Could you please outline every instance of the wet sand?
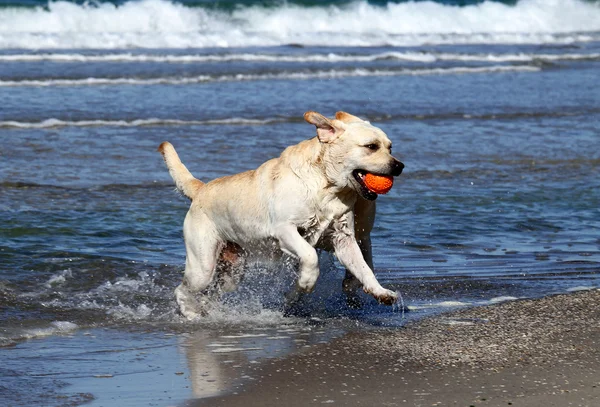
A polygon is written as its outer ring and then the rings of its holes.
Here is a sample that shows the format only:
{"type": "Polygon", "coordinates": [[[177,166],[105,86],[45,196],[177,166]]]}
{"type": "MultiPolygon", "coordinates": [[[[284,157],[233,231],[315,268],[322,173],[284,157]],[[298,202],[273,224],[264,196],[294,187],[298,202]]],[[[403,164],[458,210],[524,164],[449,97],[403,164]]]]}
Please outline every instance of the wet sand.
{"type": "Polygon", "coordinates": [[[595,290],[530,300],[513,301],[485,307],[465,309],[418,321],[400,329],[385,329],[369,332],[354,333],[285,358],[272,360],[250,368],[248,374],[253,380],[229,395],[186,401],[185,406],[300,406],[324,404],[374,406],[410,405],[415,406],[600,406],[600,290],[595,290]]]}

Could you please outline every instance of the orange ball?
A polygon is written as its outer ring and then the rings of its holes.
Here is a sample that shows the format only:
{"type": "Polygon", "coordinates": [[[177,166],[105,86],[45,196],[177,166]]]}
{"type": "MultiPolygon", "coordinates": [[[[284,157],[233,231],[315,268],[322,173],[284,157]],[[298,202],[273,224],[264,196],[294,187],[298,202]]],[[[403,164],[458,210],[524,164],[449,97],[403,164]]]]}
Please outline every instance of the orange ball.
{"type": "Polygon", "coordinates": [[[364,178],[364,182],[368,189],[372,192],[379,194],[386,194],[392,188],[393,184],[393,177],[391,176],[378,175],[367,173],[364,178]]]}

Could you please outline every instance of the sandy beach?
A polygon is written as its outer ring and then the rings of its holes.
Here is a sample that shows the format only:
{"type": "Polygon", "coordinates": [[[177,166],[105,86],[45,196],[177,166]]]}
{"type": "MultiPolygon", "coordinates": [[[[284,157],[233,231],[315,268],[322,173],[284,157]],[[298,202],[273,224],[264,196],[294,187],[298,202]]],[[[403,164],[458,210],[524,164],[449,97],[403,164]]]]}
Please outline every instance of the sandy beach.
{"type": "Polygon", "coordinates": [[[298,406],[328,404],[346,405],[483,406],[600,406],[600,350],[598,346],[600,335],[600,290],[586,291],[531,300],[513,301],[490,306],[460,310],[419,321],[398,329],[352,334],[286,358],[266,362],[248,373],[254,379],[253,383],[242,386],[232,394],[214,398],[187,401],[186,406],[298,406]]]}
{"type": "MultiPolygon", "coordinates": [[[[600,93],[594,83],[600,83],[600,0],[483,0],[226,0],[12,0],[0,4],[0,153],[0,407],[95,407],[298,406],[317,405],[598,406],[598,352],[600,265],[600,93]],[[192,175],[204,182],[258,168],[293,145],[316,137],[315,126],[302,119],[308,110],[333,118],[339,110],[369,121],[386,133],[393,145],[393,155],[407,166],[388,193],[377,198],[377,216],[371,235],[374,273],[383,287],[402,293],[404,307],[386,307],[365,295],[362,309],[349,307],[341,287],[345,271],[332,254],[320,254],[320,275],[314,291],[300,300],[296,317],[285,316],[286,296],[296,285],[298,267],[294,259],[252,252],[238,289],[213,300],[207,316],[190,321],[180,316],[173,291],[182,283],[187,253],[182,227],[191,202],[179,194],[157,148],[165,140],[173,144],[192,175]]],[[[272,205],[315,205],[301,194],[272,205]]],[[[234,199],[253,200],[254,193],[234,199]]]]}

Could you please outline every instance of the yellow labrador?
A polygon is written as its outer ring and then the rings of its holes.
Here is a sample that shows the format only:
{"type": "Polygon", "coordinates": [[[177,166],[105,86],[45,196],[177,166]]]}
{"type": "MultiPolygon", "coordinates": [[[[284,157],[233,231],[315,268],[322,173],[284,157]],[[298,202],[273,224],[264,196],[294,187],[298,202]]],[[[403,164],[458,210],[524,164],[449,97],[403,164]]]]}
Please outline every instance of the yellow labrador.
{"type": "Polygon", "coordinates": [[[386,305],[397,301],[397,294],[380,286],[372,270],[370,232],[374,221],[376,193],[369,190],[363,181],[366,173],[399,176],[405,166],[391,155],[392,143],[382,130],[359,118],[344,112],[337,112],[335,119],[329,119],[318,113],[310,111],[304,114],[305,121],[316,126],[316,137],[286,148],[280,156],[266,162],[256,169],[204,183],[193,176],[180,160],[173,146],[164,141],[159,148],[177,188],[192,201],[184,222],[184,236],[187,255],[183,282],[174,292],[182,315],[191,319],[205,313],[201,294],[211,283],[218,269],[223,269],[235,262],[240,251],[251,251],[274,245],[299,261],[299,274],[296,293],[311,292],[320,274],[316,247],[334,252],[341,263],[349,271],[343,285],[345,291],[349,294],[361,283],[364,291],[386,305]]]}

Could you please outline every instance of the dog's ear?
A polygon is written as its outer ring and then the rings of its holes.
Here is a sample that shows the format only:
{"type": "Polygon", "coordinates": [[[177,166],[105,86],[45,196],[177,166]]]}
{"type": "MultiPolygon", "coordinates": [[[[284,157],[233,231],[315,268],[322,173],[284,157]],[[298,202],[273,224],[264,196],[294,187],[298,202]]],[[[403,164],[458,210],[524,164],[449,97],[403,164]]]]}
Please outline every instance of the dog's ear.
{"type": "Polygon", "coordinates": [[[363,122],[363,120],[358,117],[342,111],[338,111],[336,114],[335,118],[345,123],[359,122],[363,122]]]}
{"type": "Polygon", "coordinates": [[[304,114],[304,118],[307,122],[316,126],[317,130],[317,136],[320,142],[325,143],[331,143],[343,133],[345,129],[344,123],[338,120],[330,120],[318,113],[313,111],[309,111],[304,114]]]}

